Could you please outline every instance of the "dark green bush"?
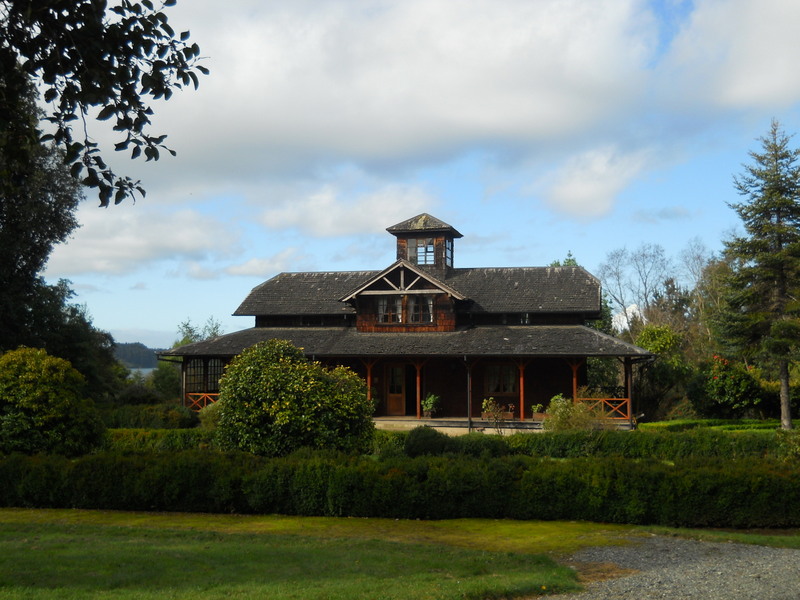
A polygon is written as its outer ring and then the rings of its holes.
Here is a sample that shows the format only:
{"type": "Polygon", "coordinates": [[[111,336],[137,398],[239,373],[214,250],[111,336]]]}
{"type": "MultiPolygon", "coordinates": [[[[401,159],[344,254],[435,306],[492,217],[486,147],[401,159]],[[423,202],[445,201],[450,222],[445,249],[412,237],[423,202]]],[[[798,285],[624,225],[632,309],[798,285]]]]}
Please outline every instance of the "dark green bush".
{"type": "Polygon", "coordinates": [[[774,432],[754,430],[750,431],[727,431],[698,428],[679,432],[649,431],[615,431],[611,430],[551,432],[533,435],[529,434],[514,434],[506,439],[512,452],[532,456],[559,458],[603,457],[652,458],[663,460],[673,460],[692,457],[703,458],[732,458],[780,456],[779,443],[774,432]]]}
{"type": "Polygon", "coordinates": [[[419,426],[409,431],[405,441],[404,451],[406,455],[412,458],[425,455],[440,455],[447,451],[451,442],[451,438],[445,434],[433,428],[424,426],[419,426]]]}
{"type": "Polygon", "coordinates": [[[127,405],[134,404],[138,405],[145,404],[156,404],[163,403],[165,399],[163,395],[157,390],[140,382],[132,382],[127,385],[117,393],[115,400],[118,404],[127,405]]]}
{"type": "Polygon", "coordinates": [[[124,405],[106,409],[100,413],[107,427],[114,428],[180,429],[196,427],[199,423],[198,413],[173,402],[153,405],[146,404],[124,405]]]}
{"type": "Polygon", "coordinates": [[[193,429],[109,429],[104,448],[109,451],[116,452],[169,452],[199,449],[211,449],[215,447],[213,432],[197,428],[193,429]]]}
{"type": "Polygon", "coordinates": [[[352,371],[344,367],[329,369],[306,359],[302,351],[284,340],[270,340],[255,345],[238,355],[226,369],[220,384],[220,413],[216,431],[219,443],[226,449],[237,449],[265,456],[284,456],[302,447],[330,448],[352,452],[367,452],[371,450],[374,425],[371,419],[374,407],[368,398],[365,382],[352,371]]]}
{"type": "Polygon", "coordinates": [[[46,452],[75,456],[91,451],[99,445],[103,438],[104,427],[93,402],[86,397],[85,379],[68,361],[50,355],[43,349],[21,347],[0,356],[0,453],[20,452],[27,454],[46,452]]]}
{"type": "Polygon", "coordinates": [[[459,454],[463,454],[476,457],[493,458],[507,455],[511,451],[505,437],[497,435],[474,432],[469,434],[453,437],[451,440],[449,451],[459,454]]]}
{"type": "Polygon", "coordinates": [[[656,524],[689,527],[800,527],[800,472],[793,464],[770,459],[697,459],[669,462],[651,459],[591,458],[560,460],[513,455],[493,459],[454,455],[380,459],[306,451],[283,458],[265,459],[248,454],[191,451],[153,454],[102,453],[69,460],[62,457],[13,455],[0,459],[0,504],[6,506],[65,507],[134,510],[279,513],[283,514],[435,519],[452,518],[578,519],[602,522],[656,524]]]}
{"type": "Polygon", "coordinates": [[[374,433],[373,442],[373,454],[382,457],[393,457],[403,455],[404,453],[405,442],[408,432],[404,431],[389,431],[376,429],[374,433]]]}

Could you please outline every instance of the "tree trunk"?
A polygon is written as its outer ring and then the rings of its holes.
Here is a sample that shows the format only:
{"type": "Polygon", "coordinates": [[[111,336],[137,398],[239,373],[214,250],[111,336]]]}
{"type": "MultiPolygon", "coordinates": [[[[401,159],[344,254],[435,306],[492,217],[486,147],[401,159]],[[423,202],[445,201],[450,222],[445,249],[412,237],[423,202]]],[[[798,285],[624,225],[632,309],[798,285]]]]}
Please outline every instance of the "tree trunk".
{"type": "Polygon", "coordinates": [[[790,398],[790,393],[789,362],[786,360],[780,360],[779,365],[780,391],[781,428],[789,430],[793,428],[791,413],[790,398]]]}

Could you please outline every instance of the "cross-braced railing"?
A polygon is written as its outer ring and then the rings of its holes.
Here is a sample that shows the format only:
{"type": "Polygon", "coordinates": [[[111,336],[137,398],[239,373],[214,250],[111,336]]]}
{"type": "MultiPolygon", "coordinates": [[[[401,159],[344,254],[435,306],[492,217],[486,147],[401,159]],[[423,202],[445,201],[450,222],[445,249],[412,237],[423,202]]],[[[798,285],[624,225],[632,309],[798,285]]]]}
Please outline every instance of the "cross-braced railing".
{"type": "Polygon", "coordinates": [[[218,400],[219,394],[217,393],[206,393],[202,392],[198,393],[194,393],[190,392],[185,394],[184,402],[184,406],[192,410],[198,411],[210,404],[212,404],[218,400]]]}
{"type": "Polygon", "coordinates": [[[580,403],[588,407],[591,412],[599,416],[600,418],[618,420],[625,420],[630,421],[631,417],[631,404],[629,398],[577,398],[576,402],[580,403]]]}

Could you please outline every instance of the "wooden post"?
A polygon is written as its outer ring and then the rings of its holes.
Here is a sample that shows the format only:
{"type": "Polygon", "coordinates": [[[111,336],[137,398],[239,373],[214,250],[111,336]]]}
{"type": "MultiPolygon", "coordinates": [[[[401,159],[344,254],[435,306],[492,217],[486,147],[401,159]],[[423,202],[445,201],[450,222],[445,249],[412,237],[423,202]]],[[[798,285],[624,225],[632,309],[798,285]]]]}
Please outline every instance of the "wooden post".
{"type": "Polygon", "coordinates": [[[632,427],[633,425],[633,418],[634,413],[633,408],[633,388],[632,365],[632,360],[629,356],[624,359],[624,376],[625,394],[628,399],[628,417],[632,427]]]}
{"type": "Polygon", "coordinates": [[[416,404],[417,418],[421,419],[422,415],[421,402],[421,396],[422,392],[421,387],[421,375],[422,369],[427,360],[419,360],[414,363],[416,371],[416,404]]]}
{"type": "Polygon", "coordinates": [[[583,364],[585,359],[581,359],[579,360],[567,361],[572,370],[572,396],[574,404],[577,400],[578,378],[578,370],[583,364]]]}
{"type": "Polygon", "coordinates": [[[530,363],[523,361],[518,361],[519,379],[519,384],[518,382],[519,392],[520,420],[523,421],[525,420],[525,376],[524,374],[526,366],[530,363]]]}
{"type": "Polygon", "coordinates": [[[369,402],[373,401],[372,400],[372,370],[373,366],[377,363],[377,359],[369,360],[363,360],[362,358],[362,362],[366,367],[366,374],[367,396],[369,402]]]}

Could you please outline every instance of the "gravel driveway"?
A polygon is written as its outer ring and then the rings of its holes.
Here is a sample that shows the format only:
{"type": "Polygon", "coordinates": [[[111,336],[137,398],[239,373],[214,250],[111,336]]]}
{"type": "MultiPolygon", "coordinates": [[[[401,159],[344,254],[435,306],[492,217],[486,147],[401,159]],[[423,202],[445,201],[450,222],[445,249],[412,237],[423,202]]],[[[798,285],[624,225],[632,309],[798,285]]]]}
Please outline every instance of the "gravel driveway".
{"type": "Polygon", "coordinates": [[[634,540],[630,545],[586,548],[572,556],[571,561],[583,572],[615,572],[615,578],[587,583],[585,593],[558,595],[558,600],[644,600],[649,599],[756,600],[800,600],[800,550],[784,549],[733,543],[712,543],[668,537],[653,536],[634,540]]]}

